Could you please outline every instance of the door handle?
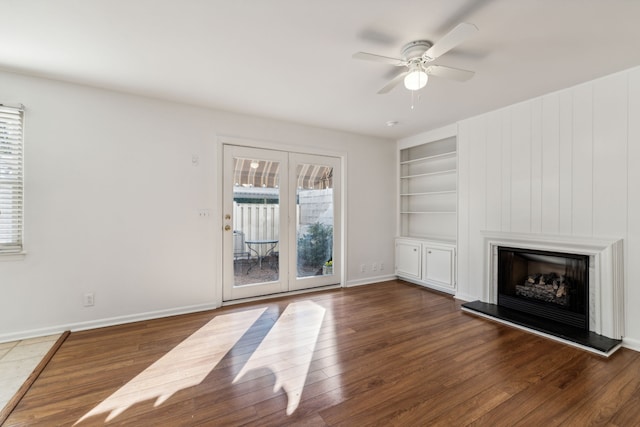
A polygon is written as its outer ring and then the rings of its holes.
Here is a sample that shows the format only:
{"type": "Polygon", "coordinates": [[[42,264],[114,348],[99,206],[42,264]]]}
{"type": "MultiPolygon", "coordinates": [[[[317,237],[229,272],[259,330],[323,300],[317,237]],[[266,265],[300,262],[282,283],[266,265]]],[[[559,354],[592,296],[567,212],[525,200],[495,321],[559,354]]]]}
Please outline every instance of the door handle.
{"type": "Polygon", "coordinates": [[[225,225],[224,230],[227,231],[231,230],[231,226],[229,225],[225,225]]]}

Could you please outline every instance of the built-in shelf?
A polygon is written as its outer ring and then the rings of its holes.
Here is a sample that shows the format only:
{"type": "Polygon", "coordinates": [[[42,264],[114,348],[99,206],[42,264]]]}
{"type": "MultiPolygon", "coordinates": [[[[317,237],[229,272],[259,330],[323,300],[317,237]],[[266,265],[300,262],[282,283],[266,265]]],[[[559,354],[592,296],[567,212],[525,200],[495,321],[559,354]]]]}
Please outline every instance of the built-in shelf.
{"type": "Polygon", "coordinates": [[[400,162],[401,165],[405,165],[415,163],[438,159],[453,158],[456,156],[456,152],[454,150],[453,152],[449,152],[441,154],[429,156],[403,161],[400,162]]]}
{"type": "Polygon", "coordinates": [[[402,211],[399,213],[404,214],[454,214],[457,212],[455,211],[402,211]]]}
{"type": "Polygon", "coordinates": [[[409,193],[403,193],[399,195],[401,196],[421,196],[442,195],[451,194],[455,194],[458,192],[455,190],[447,190],[445,191],[431,191],[427,192],[409,193]]]}
{"type": "Polygon", "coordinates": [[[434,237],[443,238],[455,243],[457,230],[457,145],[455,136],[443,139],[415,145],[399,150],[399,236],[411,238],[416,237],[434,237]]]}
{"type": "Polygon", "coordinates": [[[410,175],[401,176],[400,178],[403,179],[408,179],[422,177],[447,174],[452,174],[456,173],[456,169],[448,169],[450,170],[437,171],[433,172],[410,175]]]}
{"type": "Polygon", "coordinates": [[[449,237],[444,236],[428,235],[417,235],[409,238],[405,237],[401,237],[397,239],[406,240],[412,240],[418,242],[422,242],[427,241],[431,242],[436,243],[455,246],[456,244],[456,240],[449,237]]]}

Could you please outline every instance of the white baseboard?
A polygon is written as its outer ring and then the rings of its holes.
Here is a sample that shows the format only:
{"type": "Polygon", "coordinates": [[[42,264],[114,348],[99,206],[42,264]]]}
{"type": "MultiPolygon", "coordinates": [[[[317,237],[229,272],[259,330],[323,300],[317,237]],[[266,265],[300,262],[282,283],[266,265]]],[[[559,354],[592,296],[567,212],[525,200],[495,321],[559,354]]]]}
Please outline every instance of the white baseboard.
{"type": "Polygon", "coordinates": [[[623,338],[623,341],[622,346],[629,349],[639,352],[640,352],[640,340],[633,339],[629,338],[623,338]]]}
{"type": "Polygon", "coordinates": [[[431,283],[427,283],[420,280],[416,280],[416,279],[397,276],[398,279],[407,282],[415,284],[423,287],[454,296],[455,290],[451,288],[445,286],[441,286],[431,283]]]}
{"type": "Polygon", "coordinates": [[[480,298],[470,295],[458,292],[454,295],[454,298],[465,302],[469,302],[473,301],[480,300],[480,298]]]}
{"type": "Polygon", "coordinates": [[[346,287],[351,287],[365,285],[382,282],[393,280],[397,278],[395,275],[386,275],[384,276],[369,277],[367,278],[347,281],[345,288],[346,287]]]}
{"type": "Polygon", "coordinates": [[[171,316],[210,310],[217,308],[217,304],[204,304],[198,305],[175,308],[115,317],[100,319],[84,322],[80,322],[64,324],[43,328],[14,332],[0,335],[0,343],[27,339],[57,334],[61,333],[68,330],[72,331],[79,331],[117,325],[171,316]]]}

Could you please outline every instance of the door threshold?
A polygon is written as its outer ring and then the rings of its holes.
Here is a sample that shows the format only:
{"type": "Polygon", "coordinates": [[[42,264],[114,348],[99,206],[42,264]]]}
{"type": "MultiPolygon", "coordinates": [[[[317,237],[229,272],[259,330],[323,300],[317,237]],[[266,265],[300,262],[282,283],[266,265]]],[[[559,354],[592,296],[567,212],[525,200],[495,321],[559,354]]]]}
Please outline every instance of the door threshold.
{"type": "Polygon", "coordinates": [[[228,306],[250,302],[262,301],[282,297],[308,293],[329,290],[338,289],[342,288],[342,284],[336,284],[330,285],[322,286],[306,289],[283,292],[277,293],[254,297],[245,298],[233,300],[223,301],[221,306],[228,306]]]}

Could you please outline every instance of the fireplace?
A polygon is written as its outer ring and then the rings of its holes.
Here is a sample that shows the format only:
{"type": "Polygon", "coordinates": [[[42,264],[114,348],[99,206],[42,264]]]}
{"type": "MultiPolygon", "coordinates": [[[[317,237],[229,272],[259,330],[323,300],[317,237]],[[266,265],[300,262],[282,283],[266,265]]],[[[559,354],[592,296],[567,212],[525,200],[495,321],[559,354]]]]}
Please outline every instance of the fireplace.
{"type": "Polygon", "coordinates": [[[462,295],[468,302],[461,305],[463,311],[500,322],[602,355],[609,356],[621,346],[624,333],[624,292],[623,239],[548,235],[490,231],[482,231],[484,276],[475,288],[480,300],[475,301],[471,294],[462,295]]]}
{"type": "Polygon", "coordinates": [[[564,324],[574,326],[587,331],[589,324],[588,315],[589,257],[585,255],[518,248],[498,246],[498,292],[497,297],[498,305],[564,324]]]}

